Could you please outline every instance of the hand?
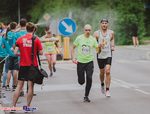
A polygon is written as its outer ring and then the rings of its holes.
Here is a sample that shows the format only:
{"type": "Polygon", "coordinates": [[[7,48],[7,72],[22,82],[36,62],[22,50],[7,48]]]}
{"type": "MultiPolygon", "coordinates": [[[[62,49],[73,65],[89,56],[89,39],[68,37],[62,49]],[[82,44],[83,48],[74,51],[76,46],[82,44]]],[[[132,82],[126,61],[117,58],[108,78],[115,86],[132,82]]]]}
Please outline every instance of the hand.
{"type": "Polygon", "coordinates": [[[116,49],[113,47],[111,47],[111,50],[114,51],[116,49]]]}
{"type": "Polygon", "coordinates": [[[20,53],[17,53],[17,56],[20,56],[20,53]]]}
{"type": "Polygon", "coordinates": [[[105,44],[103,43],[101,44],[99,44],[98,47],[104,47],[105,44]]]}
{"type": "Polygon", "coordinates": [[[14,49],[15,48],[11,47],[11,51],[14,51],[14,49]]]}
{"type": "Polygon", "coordinates": [[[76,59],[74,58],[72,58],[72,62],[75,63],[76,59]]]}

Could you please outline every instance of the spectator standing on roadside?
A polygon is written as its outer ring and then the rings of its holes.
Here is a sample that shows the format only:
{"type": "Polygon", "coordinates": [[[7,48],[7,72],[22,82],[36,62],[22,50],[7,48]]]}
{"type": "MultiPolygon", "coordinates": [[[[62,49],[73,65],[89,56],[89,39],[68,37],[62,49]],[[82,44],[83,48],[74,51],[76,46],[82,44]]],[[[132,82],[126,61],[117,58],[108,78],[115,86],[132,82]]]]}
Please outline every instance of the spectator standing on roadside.
{"type": "Polygon", "coordinates": [[[138,48],[139,47],[138,34],[137,35],[138,29],[138,28],[135,22],[134,24],[133,22],[132,26],[132,30],[131,28],[132,33],[133,34],[131,34],[134,46],[135,48],[137,44],[138,48]]]}

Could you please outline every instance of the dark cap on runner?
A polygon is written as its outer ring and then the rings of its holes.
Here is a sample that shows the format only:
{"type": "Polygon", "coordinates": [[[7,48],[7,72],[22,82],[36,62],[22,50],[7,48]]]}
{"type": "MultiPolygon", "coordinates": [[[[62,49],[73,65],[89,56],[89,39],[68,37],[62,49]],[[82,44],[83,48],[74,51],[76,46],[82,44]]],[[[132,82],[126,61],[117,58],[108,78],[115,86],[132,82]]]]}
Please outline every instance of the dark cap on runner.
{"type": "Polygon", "coordinates": [[[108,24],[108,20],[107,19],[103,19],[102,18],[101,23],[103,22],[107,22],[108,24]]]}

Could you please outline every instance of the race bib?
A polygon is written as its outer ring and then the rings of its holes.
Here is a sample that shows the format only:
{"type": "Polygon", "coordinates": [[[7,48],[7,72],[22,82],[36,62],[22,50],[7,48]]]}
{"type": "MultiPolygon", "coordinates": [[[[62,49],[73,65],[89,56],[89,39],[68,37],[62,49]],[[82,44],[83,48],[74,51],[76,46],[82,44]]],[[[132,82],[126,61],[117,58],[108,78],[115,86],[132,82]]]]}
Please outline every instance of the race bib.
{"type": "Polygon", "coordinates": [[[91,47],[84,45],[82,47],[82,54],[90,54],[91,52],[91,47]]]}
{"type": "Polygon", "coordinates": [[[53,46],[48,46],[47,49],[47,51],[53,51],[53,46]]]}

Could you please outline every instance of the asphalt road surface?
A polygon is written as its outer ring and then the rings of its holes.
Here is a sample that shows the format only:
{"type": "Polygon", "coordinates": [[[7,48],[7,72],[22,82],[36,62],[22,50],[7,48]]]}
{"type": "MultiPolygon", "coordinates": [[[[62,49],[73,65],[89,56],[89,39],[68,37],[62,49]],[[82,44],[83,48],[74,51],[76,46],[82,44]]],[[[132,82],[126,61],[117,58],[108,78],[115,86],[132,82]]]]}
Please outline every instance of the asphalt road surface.
{"type": "MultiPolygon", "coordinates": [[[[116,47],[116,49],[113,53],[113,58],[111,72],[112,79],[111,82],[110,90],[111,98],[106,98],[104,94],[101,93],[101,87],[99,77],[99,69],[97,63],[96,56],[94,59],[94,64],[93,83],[90,94],[89,99],[90,97],[91,102],[87,103],[83,102],[84,93],[85,89],[85,85],[79,85],[77,81],[76,64],[74,64],[70,61],[58,61],[56,67],[57,72],[53,74],[55,75],[44,80],[44,86],[39,85],[35,85],[34,89],[37,96],[34,96],[30,107],[37,108],[38,109],[31,114],[149,114],[150,112],[150,62],[149,58],[150,46],[147,46],[140,46],[139,48],[135,48],[131,46],[125,47],[116,47]]],[[[2,107],[12,107],[13,91],[7,91],[3,90],[3,94],[4,92],[6,97],[2,99],[2,107]]],[[[20,97],[17,103],[17,107],[21,107],[26,105],[26,101],[27,93],[24,97],[20,97]]],[[[43,62],[42,66],[49,74],[48,66],[47,62],[43,62]]],[[[21,114],[25,111],[16,111],[17,114],[21,114]]],[[[9,114],[9,111],[5,111],[6,114],[9,114]]],[[[24,89],[26,92],[26,85],[24,89]]]]}

